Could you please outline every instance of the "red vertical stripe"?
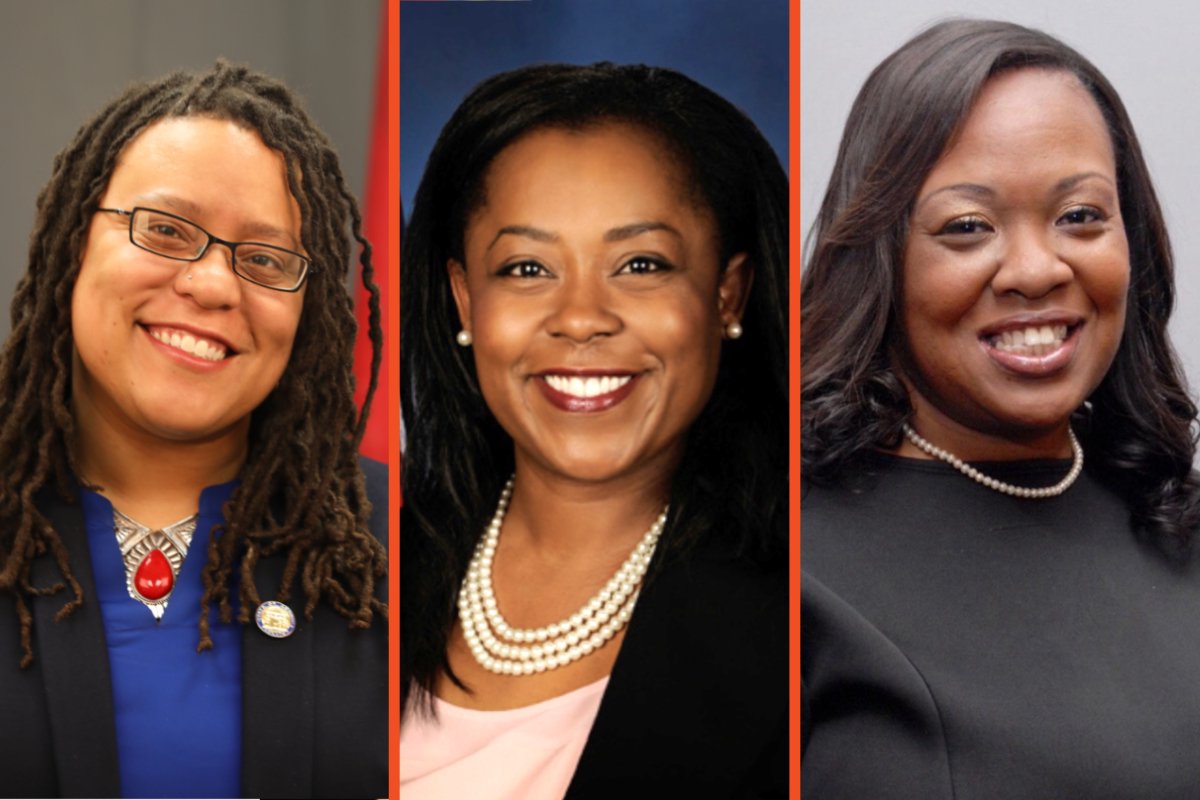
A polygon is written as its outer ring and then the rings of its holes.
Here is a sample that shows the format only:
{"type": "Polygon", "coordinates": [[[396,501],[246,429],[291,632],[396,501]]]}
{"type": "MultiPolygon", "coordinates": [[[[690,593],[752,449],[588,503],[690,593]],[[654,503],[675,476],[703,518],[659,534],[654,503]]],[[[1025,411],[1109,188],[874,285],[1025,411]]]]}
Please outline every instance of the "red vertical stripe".
{"type": "MultiPolygon", "coordinates": [[[[367,164],[364,201],[364,234],[373,246],[372,264],[375,270],[375,280],[381,292],[382,328],[388,330],[389,265],[388,206],[387,77],[388,45],[386,4],[384,4],[378,46],[370,144],[367,164]]],[[[392,360],[390,342],[385,343],[377,390],[360,450],[363,455],[384,462],[388,462],[388,407],[389,365],[392,360]]],[[[356,311],[359,327],[354,354],[354,371],[356,379],[356,401],[361,408],[369,380],[371,347],[367,332],[367,292],[359,285],[356,298],[356,311]]]]}

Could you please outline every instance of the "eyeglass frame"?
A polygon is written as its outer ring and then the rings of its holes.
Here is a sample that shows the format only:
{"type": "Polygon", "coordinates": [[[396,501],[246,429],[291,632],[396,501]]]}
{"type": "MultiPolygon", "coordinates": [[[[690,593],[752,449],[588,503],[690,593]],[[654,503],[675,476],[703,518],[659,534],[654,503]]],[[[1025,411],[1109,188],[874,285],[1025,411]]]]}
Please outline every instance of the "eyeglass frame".
{"type": "Polygon", "coordinates": [[[291,293],[298,292],[304,285],[310,274],[314,274],[316,270],[311,259],[304,254],[270,243],[251,241],[229,241],[216,236],[189,219],[175,214],[144,206],[136,206],[129,210],[114,208],[97,208],[96,212],[114,213],[128,218],[129,222],[128,226],[130,243],[142,250],[167,259],[189,263],[193,263],[202,259],[214,243],[226,246],[230,251],[230,270],[239,278],[253,284],[270,290],[291,293]],[[140,244],[135,240],[133,223],[135,214],[139,211],[145,211],[171,218],[187,224],[206,236],[207,240],[203,248],[193,257],[176,256],[163,253],[140,244]],[[236,248],[242,245],[254,245],[266,247],[293,255],[300,259],[304,268],[296,285],[290,289],[269,285],[253,279],[239,271],[237,265],[236,248]]]}

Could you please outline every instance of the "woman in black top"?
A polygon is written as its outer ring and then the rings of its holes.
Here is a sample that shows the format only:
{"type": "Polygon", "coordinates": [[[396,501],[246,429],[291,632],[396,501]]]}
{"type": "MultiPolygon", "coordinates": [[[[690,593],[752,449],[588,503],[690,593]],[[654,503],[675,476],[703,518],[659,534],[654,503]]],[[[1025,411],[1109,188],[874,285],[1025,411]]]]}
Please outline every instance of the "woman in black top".
{"type": "Polygon", "coordinates": [[[1131,125],[1115,91],[1089,61],[1048,35],[1006,23],[956,20],[935,26],[909,42],[875,69],[855,102],[815,231],[802,288],[804,790],[812,798],[1194,797],[1200,766],[1185,743],[1199,741],[1200,582],[1188,558],[1198,510],[1192,431],[1196,414],[1165,333],[1173,295],[1172,261],[1163,220],[1131,125]]]}

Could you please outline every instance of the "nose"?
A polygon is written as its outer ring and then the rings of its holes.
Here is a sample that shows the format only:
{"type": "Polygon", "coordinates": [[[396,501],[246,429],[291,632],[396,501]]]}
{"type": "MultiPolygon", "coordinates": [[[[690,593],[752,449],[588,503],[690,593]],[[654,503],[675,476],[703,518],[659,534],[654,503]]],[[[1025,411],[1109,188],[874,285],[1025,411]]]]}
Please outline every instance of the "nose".
{"type": "Polygon", "coordinates": [[[1061,251],[1054,231],[1040,229],[1035,224],[1011,229],[1005,246],[1000,254],[1000,262],[992,280],[992,289],[998,295],[1017,295],[1030,299],[1040,298],[1071,281],[1074,276],[1074,270],[1061,251]]]}
{"type": "Polygon", "coordinates": [[[552,336],[561,337],[580,343],[585,343],[601,336],[612,336],[623,328],[621,317],[612,310],[602,277],[578,275],[564,278],[563,284],[557,292],[556,306],[546,321],[546,329],[552,336]]]}
{"type": "Polygon", "coordinates": [[[229,308],[237,305],[241,296],[241,279],[236,276],[232,268],[232,253],[228,246],[213,242],[201,258],[191,262],[181,262],[174,284],[176,290],[181,294],[189,296],[199,305],[206,308],[229,308]]]}

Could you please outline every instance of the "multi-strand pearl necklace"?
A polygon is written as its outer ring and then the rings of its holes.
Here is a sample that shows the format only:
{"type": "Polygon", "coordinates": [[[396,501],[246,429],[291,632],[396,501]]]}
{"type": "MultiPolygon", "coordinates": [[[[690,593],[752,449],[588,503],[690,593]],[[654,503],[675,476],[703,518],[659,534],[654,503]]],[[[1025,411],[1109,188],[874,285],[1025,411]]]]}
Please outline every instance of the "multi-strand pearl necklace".
{"type": "Polygon", "coordinates": [[[1078,479],[1083,467],[1083,451],[1072,429],[1068,428],[1073,454],[1073,463],[1067,475],[1053,486],[1039,488],[1023,487],[1004,482],[986,475],[947,451],[935,446],[915,432],[906,422],[903,426],[903,432],[910,442],[926,453],[947,463],[971,479],[993,490],[1016,497],[1035,499],[1053,497],[1063,494],[1078,479]]]}
{"type": "Polygon", "coordinates": [[[493,673],[511,675],[528,675],[562,667],[596,651],[624,627],[630,618],[646,571],[667,518],[667,508],[662,512],[620,568],[599,592],[578,611],[566,619],[540,628],[524,629],[511,627],[500,613],[492,585],[492,563],[496,552],[500,531],[512,493],[513,482],[511,478],[503,489],[494,517],[476,547],[460,592],[458,602],[459,616],[465,640],[473,656],[480,665],[493,673]]]}

